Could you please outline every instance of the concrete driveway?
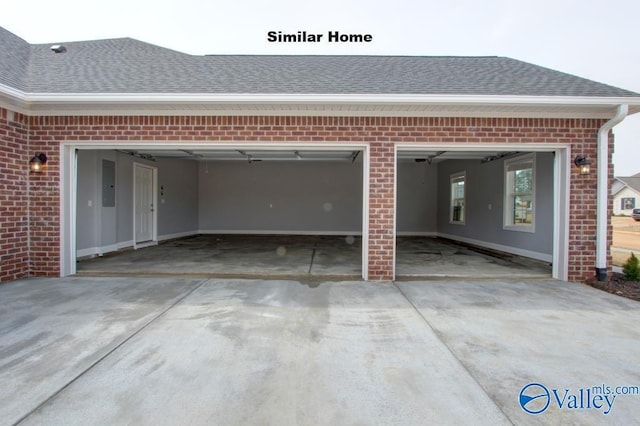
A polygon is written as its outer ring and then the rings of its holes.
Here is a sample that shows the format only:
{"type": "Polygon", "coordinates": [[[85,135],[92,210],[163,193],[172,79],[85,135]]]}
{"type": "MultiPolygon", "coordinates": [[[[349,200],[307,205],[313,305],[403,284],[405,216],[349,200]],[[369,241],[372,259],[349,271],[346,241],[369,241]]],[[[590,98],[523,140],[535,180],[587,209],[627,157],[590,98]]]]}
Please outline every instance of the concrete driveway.
{"type": "Polygon", "coordinates": [[[622,395],[640,387],[640,304],[578,284],[547,280],[523,282],[475,281],[440,281],[385,283],[150,278],[75,278],[63,279],[31,279],[0,285],[0,424],[263,424],[268,425],[367,424],[633,424],[640,416],[640,395],[622,395]],[[530,411],[543,411],[535,416],[524,411],[520,402],[530,411]]]}

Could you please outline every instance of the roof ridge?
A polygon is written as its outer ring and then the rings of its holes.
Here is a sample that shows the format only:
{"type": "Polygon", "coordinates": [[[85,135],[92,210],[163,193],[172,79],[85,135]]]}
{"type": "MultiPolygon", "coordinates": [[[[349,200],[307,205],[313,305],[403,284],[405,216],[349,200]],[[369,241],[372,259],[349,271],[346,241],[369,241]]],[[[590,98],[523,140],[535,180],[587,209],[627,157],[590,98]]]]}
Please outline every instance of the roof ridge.
{"type": "Polygon", "coordinates": [[[0,74],[8,85],[32,93],[82,93],[93,94],[116,93],[140,93],[263,94],[426,95],[500,96],[602,98],[629,98],[639,103],[640,94],[559,71],[504,56],[400,55],[340,55],[226,54],[194,55],[129,37],[62,42],[67,48],[66,53],[51,53],[50,43],[29,44],[4,30],[0,34],[0,42],[9,47],[2,57],[4,74],[0,74]]]}
{"type": "Polygon", "coordinates": [[[195,56],[214,57],[352,57],[365,58],[369,57],[374,58],[469,58],[473,59],[478,58],[491,58],[496,59],[502,57],[493,55],[414,55],[405,54],[405,55],[393,54],[395,55],[373,54],[219,54],[211,54],[197,55],[195,56]]]}
{"type": "Polygon", "coordinates": [[[68,46],[79,45],[87,45],[91,44],[127,41],[142,45],[149,46],[158,49],[172,52],[187,56],[200,56],[198,55],[194,55],[184,52],[159,45],[131,37],[115,37],[111,38],[105,38],[85,40],[75,41],[59,41],[55,42],[31,44],[31,48],[38,48],[52,46],[50,45],[60,44],[68,46]]]}

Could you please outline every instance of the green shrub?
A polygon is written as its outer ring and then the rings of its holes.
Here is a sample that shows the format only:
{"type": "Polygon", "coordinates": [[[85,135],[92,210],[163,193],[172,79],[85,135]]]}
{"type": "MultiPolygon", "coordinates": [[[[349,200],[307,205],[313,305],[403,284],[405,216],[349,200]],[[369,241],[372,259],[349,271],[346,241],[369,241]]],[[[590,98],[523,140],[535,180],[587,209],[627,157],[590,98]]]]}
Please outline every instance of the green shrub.
{"type": "Polygon", "coordinates": [[[628,259],[623,266],[623,272],[626,280],[635,281],[640,281],[640,266],[638,258],[632,253],[628,259]]]}

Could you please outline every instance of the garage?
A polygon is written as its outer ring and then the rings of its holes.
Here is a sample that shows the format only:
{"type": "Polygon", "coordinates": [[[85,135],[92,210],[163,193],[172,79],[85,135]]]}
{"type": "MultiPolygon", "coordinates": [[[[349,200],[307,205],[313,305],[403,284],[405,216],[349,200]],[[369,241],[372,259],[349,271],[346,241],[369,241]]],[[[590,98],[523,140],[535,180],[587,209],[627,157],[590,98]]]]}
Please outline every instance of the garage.
{"type": "MultiPolygon", "coordinates": [[[[396,239],[435,237],[478,248],[550,263],[553,279],[582,281],[595,275],[603,280],[610,271],[610,210],[611,130],[628,116],[640,110],[639,94],[507,57],[243,55],[191,55],[129,38],[34,45],[7,31],[0,31],[5,48],[1,53],[8,70],[0,88],[0,136],[6,178],[1,282],[31,276],[67,276],[77,273],[77,258],[106,256],[114,252],[148,250],[175,240],[211,235],[263,237],[267,235],[315,237],[314,245],[305,248],[308,261],[301,269],[313,272],[325,239],[338,237],[360,245],[359,276],[370,281],[389,281],[404,275],[425,275],[424,270],[410,271],[407,251],[418,252],[417,267],[430,255],[450,259],[469,254],[446,248],[426,248],[417,240],[418,249],[396,247],[396,239]],[[516,195],[519,205],[506,215],[504,197],[493,199],[505,181],[505,164],[510,153],[532,155],[537,165],[544,165],[548,191],[516,195]],[[157,184],[148,201],[158,215],[134,213],[133,175],[146,187],[157,184]],[[355,184],[361,191],[348,199],[361,201],[359,210],[331,197],[314,198],[312,183],[325,182],[324,194],[335,194],[355,184]],[[94,178],[87,180],[78,176],[76,151],[113,151],[108,159],[93,155],[94,178]],[[326,182],[334,172],[320,165],[324,161],[357,166],[360,185],[355,180],[326,182]],[[427,165],[438,167],[436,178],[422,184],[431,194],[424,198],[411,176],[427,165]],[[131,152],[140,166],[125,167],[132,180],[124,201],[122,174],[116,159],[131,152]],[[161,162],[183,161],[185,173],[165,180],[161,162]],[[448,164],[505,156],[467,169],[445,170],[448,164]],[[453,179],[464,179],[465,198],[452,199],[449,194],[453,179]],[[345,159],[323,158],[317,151],[343,152],[345,159]],[[501,172],[487,181],[479,172],[495,168],[501,172]],[[114,185],[96,189],[104,174],[114,185]],[[207,157],[210,151],[239,159],[207,157]],[[445,158],[459,152],[469,153],[468,158],[445,158]],[[319,166],[296,171],[296,163],[319,166]],[[210,202],[214,194],[224,194],[222,202],[210,202]],[[288,158],[267,158],[274,150],[288,158]],[[350,219],[339,220],[345,207],[350,219]],[[259,175],[258,167],[275,169],[259,175]],[[192,182],[182,188],[178,183],[188,178],[192,182]],[[397,153],[408,156],[398,164],[397,153]],[[118,209],[129,202],[129,212],[118,209]],[[270,182],[269,191],[258,189],[270,182]],[[591,172],[582,169],[591,163],[591,172]]],[[[268,248],[269,252],[293,254],[298,243],[291,241],[268,248]]],[[[193,240],[192,252],[200,253],[210,243],[193,240]]],[[[468,265],[455,270],[474,270],[468,265]]],[[[225,240],[229,248],[237,242],[225,240]]]]}
{"type": "MultiPolygon", "coordinates": [[[[368,213],[368,149],[362,145],[229,145],[212,147],[204,145],[103,145],[81,144],[66,145],[70,167],[62,169],[74,173],[73,187],[69,187],[75,213],[73,231],[66,247],[74,243],[73,273],[92,275],[176,275],[245,277],[258,276],[351,279],[366,278],[368,213]]],[[[469,147],[396,145],[395,279],[422,277],[544,278],[561,276],[567,248],[553,236],[563,232],[567,209],[566,192],[561,191],[569,173],[563,162],[567,157],[566,149],[556,146],[469,147]],[[519,211],[506,212],[504,189],[510,172],[523,165],[531,168],[531,194],[518,194],[519,211]],[[515,218],[514,224],[503,222],[509,214],[515,218]]]]}
{"type": "Polygon", "coordinates": [[[366,150],[363,146],[248,146],[171,146],[147,144],[143,146],[68,146],[71,172],[77,176],[71,191],[75,214],[74,236],[67,242],[75,242],[75,272],[83,274],[118,275],[137,274],[147,275],[164,274],[215,276],[283,276],[361,279],[364,274],[363,227],[366,222],[364,181],[366,150]]]}
{"type": "Polygon", "coordinates": [[[397,156],[396,277],[457,277],[494,278],[498,277],[547,278],[558,274],[562,249],[556,242],[553,236],[562,231],[562,212],[566,211],[566,197],[558,193],[563,177],[558,158],[564,158],[564,153],[560,150],[526,146],[501,147],[497,149],[465,150],[442,146],[417,149],[413,146],[398,147],[397,156]]]}

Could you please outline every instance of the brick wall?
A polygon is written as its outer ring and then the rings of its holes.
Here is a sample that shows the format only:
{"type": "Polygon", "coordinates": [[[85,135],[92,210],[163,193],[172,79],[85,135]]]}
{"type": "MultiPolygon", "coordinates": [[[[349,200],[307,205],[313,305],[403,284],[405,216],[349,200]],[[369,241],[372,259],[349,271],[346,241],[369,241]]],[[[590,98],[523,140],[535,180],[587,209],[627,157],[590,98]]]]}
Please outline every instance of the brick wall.
{"type": "Polygon", "coordinates": [[[27,167],[29,159],[27,121],[26,117],[0,108],[0,282],[7,281],[28,276],[29,272],[28,198],[28,172],[27,167]]]}
{"type": "MultiPolygon", "coordinates": [[[[47,173],[32,177],[30,187],[31,209],[31,273],[35,275],[55,275],[59,273],[59,142],[63,141],[202,142],[234,141],[239,142],[365,142],[370,143],[370,184],[369,279],[384,280],[392,278],[394,213],[394,172],[393,155],[395,143],[431,143],[436,144],[456,142],[471,144],[470,149],[477,143],[571,143],[573,155],[581,152],[590,159],[595,171],[596,161],[597,130],[605,120],[577,119],[406,118],[373,117],[32,117],[30,121],[30,150],[48,153],[49,161],[47,173]]],[[[580,280],[594,275],[596,211],[596,172],[582,177],[573,167],[570,191],[569,279],[580,280]]]]}

